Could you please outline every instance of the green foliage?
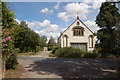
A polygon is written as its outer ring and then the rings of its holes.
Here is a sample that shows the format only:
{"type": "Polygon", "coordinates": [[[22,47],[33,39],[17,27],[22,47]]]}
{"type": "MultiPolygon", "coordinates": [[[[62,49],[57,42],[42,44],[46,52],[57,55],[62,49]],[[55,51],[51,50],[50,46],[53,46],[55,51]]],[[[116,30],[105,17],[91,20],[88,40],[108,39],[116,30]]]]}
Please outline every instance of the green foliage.
{"type": "Polygon", "coordinates": [[[66,48],[61,48],[56,51],[55,55],[58,57],[66,57],[69,58],[67,57],[72,58],[80,58],[83,52],[79,49],[77,49],[70,47],[64,47],[66,48]]]}
{"type": "Polygon", "coordinates": [[[40,37],[46,42],[47,41],[47,37],[45,36],[40,37]]]}
{"type": "Polygon", "coordinates": [[[7,4],[3,2],[2,5],[2,31],[1,30],[0,33],[2,32],[2,39],[3,39],[2,46],[3,44],[2,49],[2,56],[4,64],[5,64],[6,61],[6,69],[15,69],[15,67],[18,63],[17,59],[17,55],[15,55],[19,52],[29,52],[31,51],[36,53],[37,52],[40,50],[43,50],[43,48],[46,44],[46,37],[44,36],[41,38],[39,35],[29,28],[25,21],[23,21],[19,24],[13,19],[15,19],[14,16],[15,16],[13,11],[10,10],[9,7],[6,6],[7,4]]]}
{"type": "Polygon", "coordinates": [[[18,63],[16,56],[17,55],[12,54],[14,55],[12,55],[7,59],[6,64],[6,70],[11,69],[16,69],[16,66],[18,63]]]}
{"type": "Polygon", "coordinates": [[[11,28],[15,26],[14,20],[14,16],[15,16],[13,11],[10,10],[9,7],[6,6],[7,3],[3,2],[2,3],[2,23],[3,29],[6,28],[11,28]]]}
{"type": "Polygon", "coordinates": [[[48,43],[48,48],[50,46],[51,47],[55,46],[55,42],[53,38],[54,37],[51,37],[48,43]]]}
{"type": "Polygon", "coordinates": [[[74,48],[70,47],[66,47],[64,48],[60,48],[54,53],[52,54],[54,54],[58,57],[72,58],[95,58],[100,57],[100,54],[91,52],[84,52],[79,49],[74,48]]]}
{"type": "Polygon", "coordinates": [[[69,47],[62,48],[56,47],[58,48],[54,48],[52,52],[52,54],[50,54],[50,57],[57,57],[70,58],[114,58],[116,57],[112,54],[102,54],[94,52],[85,52],[80,50],[80,49],[69,47]]]}
{"type": "Polygon", "coordinates": [[[53,54],[57,52],[57,51],[60,47],[57,46],[53,48],[52,53],[53,54]]]}
{"type": "Polygon", "coordinates": [[[39,43],[41,47],[46,47],[47,45],[46,40],[42,37],[41,36],[40,41],[39,43]]]}
{"type": "Polygon", "coordinates": [[[116,5],[112,5],[112,3],[110,2],[106,2],[101,4],[103,5],[100,7],[100,11],[98,15],[97,16],[96,21],[96,25],[97,23],[99,27],[102,28],[104,27],[112,29],[112,27],[117,26],[118,26],[120,15],[118,11],[118,7],[117,9],[116,5]]]}
{"type": "Polygon", "coordinates": [[[36,48],[36,52],[43,51],[44,47],[38,46],[36,48]]]}
{"type": "MultiPolygon", "coordinates": [[[[116,30],[117,32],[117,28],[120,22],[120,15],[118,11],[118,9],[114,3],[112,6],[111,2],[105,2],[104,4],[103,2],[100,8],[100,11],[96,18],[96,25],[97,23],[100,28],[101,28],[97,33],[97,37],[100,42],[101,43],[97,43],[96,51],[97,49],[100,54],[101,52],[101,56],[106,57],[108,53],[109,54],[113,54],[116,55],[117,53],[120,49],[118,49],[118,45],[117,40],[118,42],[117,37],[119,37],[115,35],[117,35],[116,30]]],[[[118,34],[120,34],[119,32],[118,34]]]]}
{"type": "Polygon", "coordinates": [[[51,37],[48,43],[48,49],[49,51],[53,49],[53,48],[56,44],[53,38],[54,37],[51,37]]]}
{"type": "Polygon", "coordinates": [[[48,51],[50,51],[54,48],[50,46],[49,48],[48,46],[48,51]]]}
{"type": "Polygon", "coordinates": [[[85,52],[83,55],[84,58],[96,58],[100,56],[100,54],[89,52],[85,52]]]}
{"type": "MultiPolygon", "coordinates": [[[[2,2],[2,40],[3,38],[2,46],[3,44],[2,49],[2,56],[4,64],[4,66],[5,64],[7,69],[11,69],[15,68],[18,63],[17,62],[17,57],[16,56],[12,56],[16,54],[15,52],[14,39],[14,35],[13,37],[14,31],[14,27],[17,25],[14,21],[14,12],[9,9],[10,8],[6,6],[6,3],[2,2]],[[6,61],[6,65],[5,63],[6,61]]],[[[5,71],[5,66],[4,69],[5,71]]]]}
{"type": "Polygon", "coordinates": [[[43,50],[41,49],[46,46],[46,40],[45,42],[46,38],[45,36],[40,37],[39,35],[29,28],[28,27],[28,26],[25,21],[23,21],[19,24],[18,25],[15,29],[14,38],[15,36],[15,47],[20,49],[20,52],[25,52],[23,53],[30,52],[35,52],[35,53],[39,51],[39,50],[43,50]]]}

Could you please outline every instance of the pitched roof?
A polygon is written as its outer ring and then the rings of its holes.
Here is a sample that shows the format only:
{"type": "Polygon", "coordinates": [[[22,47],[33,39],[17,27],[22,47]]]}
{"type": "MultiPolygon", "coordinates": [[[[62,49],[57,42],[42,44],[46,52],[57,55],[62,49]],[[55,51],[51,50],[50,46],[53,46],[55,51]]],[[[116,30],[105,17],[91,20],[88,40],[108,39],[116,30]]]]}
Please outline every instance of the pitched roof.
{"type": "Polygon", "coordinates": [[[77,19],[67,28],[64,32],[62,32],[58,38],[60,38],[63,33],[73,24],[78,20],[89,30],[93,33],[84,23],[80,20],[78,16],[77,15],[77,19]]]}

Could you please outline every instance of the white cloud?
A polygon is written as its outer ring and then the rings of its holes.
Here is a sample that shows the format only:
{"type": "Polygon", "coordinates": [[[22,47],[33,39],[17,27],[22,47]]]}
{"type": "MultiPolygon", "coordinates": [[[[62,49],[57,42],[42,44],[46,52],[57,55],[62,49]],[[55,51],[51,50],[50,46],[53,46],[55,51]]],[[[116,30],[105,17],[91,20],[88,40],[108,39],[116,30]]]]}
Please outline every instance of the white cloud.
{"type": "Polygon", "coordinates": [[[67,20],[68,22],[70,17],[75,18],[77,15],[77,11],[80,18],[85,20],[86,18],[87,20],[87,16],[89,12],[89,6],[85,3],[70,3],[65,6],[65,11],[67,12],[62,12],[58,14],[58,17],[62,19],[67,22],[67,20]]]}
{"type": "Polygon", "coordinates": [[[46,27],[51,25],[50,20],[44,20],[43,23],[38,23],[41,25],[39,26],[46,27]]]}
{"type": "Polygon", "coordinates": [[[101,5],[100,1],[99,3],[97,2],[93,2],[91,7],[92,9],[96,9],[100,7],[101,5]]]}
{"type": "Polygon", "coordinates": [[[30,27],[35,30],[36,33],[38,33],[40,36],[45,35],[49,40],[51,36],[55,39],[56,42],[58,37],[59,37],[59,34],[60,34],[59,26],[55,24],[51,24],[51,21],[50,20],[44,20],[43,22],[39,22],[39,21],[27,22],[29,27],[30,27]],[[40,28],[38,29],[38,28],[40,28]],[[42,28],[44,28],[42,29],[42,28]],[[32,26],[32,27],[31,26],[32,26]],[[39,30],[40,29],[40,30],[39,30]]]}
{"type": "Polygon", "coordinates": [[[60,2],[56,2],[58,3],[54,6],[54,9],[59,9],[60,2]]]}
{"type": "Polygon", "coordinates": [[[61,30],[62,32],[66,30],[68,28],[62,28],[61,30]]]}
{"type": "Polygon", "coordinates": [[[49,40],[51,36],[55,39],[56,43],[57,41],[57,39],[60,35],[60,33],[55,31],[50,31],[48,27],[47,29],[39,30],[41,31],[36,30],[35,32],[39,34],[40,36],[44,35],[48,38],[46,39],[49,40]]]}
{"type": "Polygon", "coordinates": [[[97,0],[84,0],[83,3],[85,3],[89,5],[90,4],[92,5],[90,6],[93,10],[94,9],[100,8],[102,2],[105,2],[107,0],[99,0],[101,1],[97,0]]]}
{"type": "Polygon", "coordinates": [[[37,30],[34,31],[39,34],[39,31],[37,30]]]}
{"type": "Polygon", "coordinates": [[[88,20],[89,21],[84,22],[87,26],[88,28],[89,26],[89,30],[90,29],[94,32],[98,32],[96,31],[100,29],[95,22],[96,21],[92,21],[88,20]]]}
{"type": "Polygon", "coordinates": [[[45,13],[47,13],[49,11],[48,8],[44,8],[43,10],[42,8],[40,12],[45,13]]]}
{"type": "Polygon", "coordinates": [[[20,20],[16,19],[13,19],[17,22],[19,23],[17,24],[20,24],[20,20]]]}
{"type": "Polygon", "coordinates": [[[42,27],[49,27],[51,25],[50,20],[45,20],[42,22],[38,21],[34,21],[30,22],[26,21],[29,27],[32,28],[37,28],[38,29],[42,27]]]}
{"type": "Polygon", "coordinates": [[[53,10],[50,10],[50,13],[53,14],[53,10]]]}
{"type": "Polygon", "coordinates": [[[69,20],[70,15],[66,15],[66,12],[62,12],[58,14],[57,17],[58,17],[65,21],[66,22],[70,21],[69,20]]]}
{"type": "Polygon", "coordinates": [[[43,8],[45,9],[41,9],[40,12],[43,13],[48,13],[53,14],[53,10],[49,10],[48,8],[43,8]]]}
{"type": "Polygon", "coordinates": [[[66,12],[62,12],[58,13],[57,17],[58,17],[65,21],[66,22],[67,22],[71,19],[69,18],[76,18],[77,14],[80,18],[80,19],[85,20],[87,19],[88,14],[94,10],[99,8],[100,7],[102,2],[105,2],[105,0],[103,0],[100,2],[97,0],[85,0],[81,3],[69,3],[64,7],[65,11],[66,12]]]}
{"type": "Polygon", "coordinates": [[[55,24],[51,24],[51,21],[49,20],[45,20],[42,22],[38,21],[34,21],[30,22],[26,21],[28,25],[30,28],[34,28],[34,29],[38,27],[41,28],[45,28],[49,30],[47,31],[54,31],[58,29],[59,27],[59,26],[55,24]]]}

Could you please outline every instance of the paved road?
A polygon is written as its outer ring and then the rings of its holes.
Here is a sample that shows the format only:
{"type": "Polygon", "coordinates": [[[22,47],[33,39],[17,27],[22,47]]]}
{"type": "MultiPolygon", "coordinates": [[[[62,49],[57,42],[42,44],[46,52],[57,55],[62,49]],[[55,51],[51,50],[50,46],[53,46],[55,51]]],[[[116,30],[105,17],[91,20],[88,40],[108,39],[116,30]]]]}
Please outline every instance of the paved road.
{"type": "Polygon", "coordinates": [[[50,51],[45,51],[41,52],[41,53],[37,55],[33,55],[32,57],[40,57],[49,58],[49,55],[50,51]]]}
{"type": "Polygon", "coordinates": [[[25,68],[27,72],[23,74],[24,75],[20,77],[22,78],[115,78],[116,76],[115,77],[115,73],[117,66],[117,61],[114,59],[100,59],[84,58],[48,58],[49,51],[48,53],[48,51],[44,51],[41,55],[35,56],[19,56],[18,59],[20,63],[21,64],[22,64],[24,68],[25,68]]]}

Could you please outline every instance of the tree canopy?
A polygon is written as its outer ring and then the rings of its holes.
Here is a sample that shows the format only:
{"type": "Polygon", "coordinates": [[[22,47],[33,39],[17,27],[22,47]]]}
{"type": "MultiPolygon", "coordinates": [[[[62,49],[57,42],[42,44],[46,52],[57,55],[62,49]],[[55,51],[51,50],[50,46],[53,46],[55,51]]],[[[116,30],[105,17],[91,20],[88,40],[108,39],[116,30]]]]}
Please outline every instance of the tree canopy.
{"type": "Polygon", "coordinates": [[[54,38],[51,36],[51,38],[49,40],[48,45],[49,47],[53,47],[55,44],[54,38]]]}
{"type": "Polygon", "coordinates": [[[100,7],[100,11],[98,15],[97,16],[96,21],[96,25],[97,23],[99,27],[102,28],[111,28],[111,29],[116,26],[118,26],[119,21],[120,17],[120,15],[118,11],[118,9],[115,4],[113,4],[110,2],[106,2],[101,4],[103,5],[100,7]]]}
{"type": "MultiPolygon", "coordinates": [[[[100,28],[100,30],[98,30],[97,35],[97,37],[100,42],[99,45],[98,43],[100,49],[100,53],[105,54],[103,55],[110,54],[114,54],[112,53],[116,54],[117,48],[116,49],[117,41],[117,37],[116,30],[117,32],[116,27],[118,27],[118,25],[120,21],[120,15],[118,11],[118,9],[115,4],[113,4],[110,2],[106,2],[102,3],[102,4],[100,8],[100,11],[96,18],[96,25],[97,23],[100,28]]],[[[120,34],[119,32],[118,34],[120,34]]]]}

